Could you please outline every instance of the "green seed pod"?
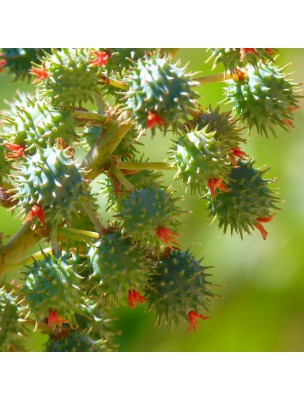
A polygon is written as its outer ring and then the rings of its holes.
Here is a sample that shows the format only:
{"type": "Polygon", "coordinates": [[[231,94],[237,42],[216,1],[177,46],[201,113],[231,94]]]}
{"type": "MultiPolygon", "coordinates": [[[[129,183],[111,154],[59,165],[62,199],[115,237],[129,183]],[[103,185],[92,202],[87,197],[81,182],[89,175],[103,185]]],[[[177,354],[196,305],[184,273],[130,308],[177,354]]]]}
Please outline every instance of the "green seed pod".
{"type": "Polygon", "coordinates": [[[215,132],[208,132],[207,126],[201,130],[195,129],[188,133],[175,143],[175,147],[170,150],[172,159],[178,170],[174,178],[183,180],[185,187],[189,186],[192,194],[201,193],[206,187],[210,179],[216,178],[226,182],[231,167],[227,152],[227,148],[222,148],[222,142],[217,139],[215,132]]]}
{"type": "Polygon", "coordinates": [[[37,148],[37,153],[31,157],[27,157],[24,163],[21,167],[19,176],[15,177],[16,185],[14,198],[18,200],[18,206],[20,206],[23,214],[28,215],[34,206],[42,207],[47,225],[61,222],[63,218],[69,221],[71,212],[82,208],[80,204],[86,199],[90,200],[90,196],[87,190],[86,183],[83,177],[83,172],[77,163],[69,157],[68,150],[60,150],[54,147],[45,149],[37,148]]]}
{"type": "Polygon", "coordinates": [[[154,57],[144,59],[140,59],[135,67],[129,83],[130,88],[126,96],[127,97],[126,108],[131,111],[131,117],[137,121],[140,129],[152,128],[153,134],[156,125],[171,124],[175,130],[179,121],[187,119],[188,109],[193,108],[194,100],[198,95],[191,89],[196,83],[191,78],[191,74],[186,73],[186,67],[180,68],[175,64],[171,64],[169,59],[154,57]],[[149,120],[149,115],[155,117],[155,120],[149,120]]]}
{"type": "Polygon", "coordinates": [[[204,129],[204,132],[208,133],[215,132],[214,138],[221,143],[221,147],[227,149],[227,152],[234,148],[238,148],[241,144],[247,141],[241,137],[243,129],[238,126],[239,120],[233,119],[230,112],[220,112],[218,107],[213,110],[210,105],[205,111],[201,110],[199,114],[192,120],[187,123],[188,130],[192,130],[196,128],[198,130],[204,129]]]}
{"type": "Polygon", "coordinates": [[[210,216],[217,216],[219,228],[223,228],[225,234],[229,226],[231,229],[231,235],[235,230],[243,239],[243,233],[246,232],[250,234],[250,230],[256,228],[260,219],[270,218],[274,210],[279,208],[275,205],[279,200],[268,186],[274,181],[270,179],[264,179],[263,176],[268,170],[256,169],[253,166],[253,161],[244,162],[239,161],[238,166],[231,169],[228,187],[229,192],[219,192],[216,197],[207,194],[209,204],[210,216]]]}
{"type": "Polygon", "coordinates": [[[50,53],[52,49],[42,48],[44,49],[34,48],[0,48],[0,58],[6,61],[5,68],[9,73],[13,75],[13,80],[15,81],[19,79],[31,78],[30,71],[32,63],[38,63],[39,59],[45,52],[50,53]]]}
{"type": "Polygon", "coordinates": [[[207,62],[213,59],[213,69],[217,67],[221,63],[223,64],[226,71],[228,70],[232,74],[234,74],[237,67],[239,68],[244,67],[248,64],[252,65],[254,68],[258,68],[258,63],[260,60],[264,62],[273,61],[272,55],[277,51],[275,49],[265,48],[254,48],[250,49],[240,48],[212,48],[214,49],[209,49],[212,53],[207,62]]]}
{"type": "Polygon", "coordinates": [[[45,352],[98,352],[103,351],[103,345],[102,340],[98,341],[94,340],[87,335],[76,331],[72,331],[67,337],[56,339],[58,338],[50,338],[46,346],[45,352]]]}
{"type": "MultiPolygon", "coordinates": [[[[102,192],[104,196],[107,200],[107,210],[111,210],[116,213],[119,212],[119,206],[129,194],[125,189],[119,180],[114,176],[110,176],[105,179],[102,185],[102,192]]],[[[133,174],[131,174],[126,176],[129,182],[133,185],[136,190],[140,190],[152,186],[162,177],[162,173],[147,170],[143,170],[133,174]]]]}
{"type": "Polygon", "coordinates": [[[56,109],[43,99],[36,94],[29,94],[19,93],[14,102],[10,104],[10,110],[4,116],[3,128],[0,134],[3,141],[29,147],[35,143],[42,147],[46,147],[49,142],[52,146],[57,138],[63,138],[66,143],[70,144],[77,139],[74,123],[74,119],[70,112],[66,110],[56,109]]]}
{"type": "Polygon", "coordinates": [[[13,351],[18,351],[22,345],[21,329],[22,325],[20,320],[23,313],[23,308],[18,297],[13,291],[8,292],[3,285],[0,289],[0,352],[13,351]]]}
{"type": "Polygon", "coordinates": [[[121,303],[126,304],[128,293],[129,290],[141,287],[145,282],[145,274],[143,256],[140,250],[135,247],[129,239],[124,237],[118,232],[113,231],[105,235],[97,242],[91,246],[88,254],[90,262],[94,271],[92,277],[95,281],[99,281],[97,290],[102,292],[108,303],[113,302],[117,304],[121,303]]]}
{"type": "Polygon", "coordinates": [[[152,246],[162,244],[162,240],[158,234],[158,229],[162,227],[170,229],[176,230],[179,224],[176,218],[180,215],[181,211],[175,204],[178,199],[173,197],[173,192],[168,190],[162,189],[158,184],[150,187],[139,190],[129,194],[119,205],[120,212],[119,217],[123,220],[123,225],[128,235],[132,236],[133,240],[137,243],[144,245],[150,244],[152,246]]]}
{"type": "Polygon", "coordinates": [[[84,103],[89,101],[93,102],[93,94],[100,90],[99,78],[100,72],[99,68],[91,68],[89,62],[89,51],[86,49],[63,49],[61,50],[53,49],[51,54],[47,54],[42,59],[43,64],[48,77],[42,80],[38,85],[38,90],[41,95],[50,98],[53,104],[61,104],[65,106],[72,105],[77,105],[81,106],[84,103]]]}
{"type": "Polygon", "coordinates": [[[298,105],[298,99],[300,96],[296,94],[295,89],[296,84],[292,83],[287,77],[288,75],[283,72],[285,68],[278,68],[272,63],[264,64],[260,62],[257,69],[251,66],[249,66],[240,79],[228,81],[228,85],[226,89],[226,97],[227,103],[232,103],[234,112],[239,115],[243,122],[247,124],[250,130],[254,125],[260,135],[268,137],[270,131],[275,137],[275,127],[280,127],[286,130],[292,126],[293,111],[298,105]]]}
{"type": "Polygon", "coordinates": [[[195,310],[199,312],[203,309],[208,311],[210,304],[210,297],[215,295],[209,291],[208,273],[206,273],[207,267],[201,266],[201,260],[197,260],[188,252],[182,252],[178,250],[174,250],[166,257],[160,260],[150,271],[147,288],[145,292],[145,297],[150,309],[154,309],[157,317],[157,324],[159,325],[164,321],[172,327],[175,323],[177,325],[182,321],[187,319],[187,315],[191,310],[195,310]]]}
{"type": "Polygon", "coordinates": [[[37,260],[33,259],[33,264],[27,267],[25,282],[23,290],[25,301],[29,307],[31,315],[37,322],[40,320],[49,316],[50,311],[56,311],[62,319],[67,321],[72,325],[76,325],[75,313],[81,310],[80,304],[83,303],[80,287],[82,278],[76,272],[76,268],[71,257],[64,253],[60,256],[56,256],[43,253],[43,260],[37,260]]]}
{"type": "Polygon", "coordinates": [[[141,59],[145,57],[147,53],[154,51],[154,49],[150,48],[104,48],[106,49],[101,49],[109,54],[109,60],[105,66],[105,68],[109,73],[113,73],[116,75],[120,76],[124,75],[124,72],[130,68],[134,63],[141,59]]]}

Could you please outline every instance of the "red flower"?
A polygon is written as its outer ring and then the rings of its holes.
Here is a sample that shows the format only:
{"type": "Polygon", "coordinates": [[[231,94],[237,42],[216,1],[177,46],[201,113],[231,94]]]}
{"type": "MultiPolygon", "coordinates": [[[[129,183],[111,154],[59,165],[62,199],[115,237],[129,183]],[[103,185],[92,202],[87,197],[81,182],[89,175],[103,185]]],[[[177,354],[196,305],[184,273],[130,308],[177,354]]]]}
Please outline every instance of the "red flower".
{"type": "Polygon", "coordinates": [[[231,148],[231,152],[230,157],[233,164],[233,165],[237,165],[237,162],[236,158],[238,158],[242,160],[246,159],[248,156],[248,154],[243,151],[238,147],[234,148],[231,148]]]}
{"type": "MultiPolygon", "coordinates": [[[[240,48],[240,61],[243,62],[245,58],[248,53],[252,53],[258,56],[258,50],[255,48],[240,48]]],[[[276,50],[270,48],[266,48],[264,49],[267,54],[270,58],[276,53],[276,50]]],[[[264,61],[263,59],[262,57],[262,61],[264,61]]]]}
{"type": "Polygon", "coordinates": [[[24,155],[25,148],[26,147],[15,144],[5,143],[3,145],[9,149],[10,151],[11,149],[11,153],[7,155],[6,156],[7,159],[12,158],[18,158],[24,155]]]}
{"type": "Polygon", "coordinates": [[[167,228],[163,227],[159,227],[157,231],[157,236],[171,249],[173,248],[172,244],[176,244],[178,248],[179,247],[179,243],[177,241],[174,237],[175,235],[176,237],[181,236],[181,235],[174,232],[167,228]]]}
{"type": "Polygon", "coordinates": [[[247,53],[254,53],[256,55],[258,54],[256,49],[254,48],[240,48],[240,61],[243,62],[245,58],[247,53]]]}
{"type": "Polygon", "coordinates": [[[45,79],[49,77],[49,73],[46,71],[45,67],[45,63],[42,63],[41,65],[41,69],[34,67],[32,67],[31,72],[32,74],[37,76],[33,83],[38,83],[45,79]]]}
{"type": "MultiPolygon", "coordinates": [[[[291,119],[285,119],[284,118],[283,123],[290,128],[294,128],[294,126],[291,119]]],[[[299,106],[294,106],[296,107],[291,107],[289,108],[289,112],[291,113],[296,110],[300,108],[299,106]]]]}
{"type": "Polygon", "coordinates": [[[260,230],[261,233],[264,240],[266,240],[268,233],[263,226],[262,223],[266,223],[272,221],[273,218],[275,214],[274,214],[271,216],[267,217],[263,217],[257,218],[258,223],[255,224],[255,227],[260,230]]]}
{"type": "Polygon", "coordinates": [[[134,290],[133,291],[129,290],[128,293],[128,300],[131,308],[135,308],[137,302],[141,303],[145,303],[146,301],[146,300],[138,291],[134,290]]]}
{"type": "Polygon", "coordinates": [[[241,69],[235,68],[235,73],[233,77],[233,79],[237,81],[241,81],[245,80],[248,76],[247,72],[243,69],[241,69]]]}
{"type": "Polygon", "coordinates": [[[210,319],[210,317],[204,316],[200,314],[193,310],[191,310],[188,314],[188,318],[190,322],[188,329],[188,333],[189,332],[193,329],[193,331],[196,331],[198,327],[198,324],[197,319],[202,319],[207,320],[205,319],[210,319]]]}
{"type": "Polygon", "coordinates": [[[153,128],[156,126],[161,126],[165,124],[167,124],[167,122],[156,113],[154,112],[149,111],[148,114],[147,121],[148,119],[147,125],[147,129],[152,128],[153,128]]]}
{"type": "Polygon", "coordinates": [[[3,60],[0,60],[0,73],[4,71],[4,67],[7,65],[7,61],[5,59],[1,59],[3,60]]]}
{"type": "Polygon", "coordinates": [[[215,197],[216,197],[215,187],[223,191],[228,192],[229,192],[229,190],[225,184],[223,183],[221,179],[215,178],[213,179],[209,179],[208,182],[208,186],[210,190],[212,196],[215,197]]]}
{"type": "Polygon", "coordinates": [[[110,54],[106,52],[102,51],[95,51],[92,53],[96,56],[94,60],[89,60],[89,62],[91,65],[92,66],[103,66],[107,64],[110,58],[110,54]]]}
{"type": "Polygon", "coordinates": [[[63,319],[55,310],[51,310],[49,313],[48,320],[48,322],[49,328],[54,331],[57,325],[61,330],[62,326],[62,323],[68,323],[69,321],[63,319]]]}
{"type": "Polygon", "coordinates": [[[28,217],[26,221],[27,222],[32,221],[35,216],[36,218],[36,215],[45,229],[46,227],[45,216],[43,211],[41,207],[37,205],[34,205],[29,213],[28,217]]]}

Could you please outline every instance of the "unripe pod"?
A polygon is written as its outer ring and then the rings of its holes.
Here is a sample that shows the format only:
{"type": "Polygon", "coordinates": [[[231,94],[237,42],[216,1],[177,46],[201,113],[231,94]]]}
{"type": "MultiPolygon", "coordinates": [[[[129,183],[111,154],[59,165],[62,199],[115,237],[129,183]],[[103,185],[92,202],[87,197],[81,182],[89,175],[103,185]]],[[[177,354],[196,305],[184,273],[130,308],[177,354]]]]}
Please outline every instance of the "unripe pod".
{"type": "Polygon", "coordinates": [[[43,59],[42,66],[46,77],[40,81],[38,90],[41,95],[49,98],[54,104],[73,105],[80,105],[88,101],[93,102],[93,94],[100,90],[99,77],[100,73],[99,68],[90,68],[89,59],[90,52],[86,49],[63,49],[61,50],[53,49],[51,54],[46,55],[43,59]]]}
{"type": "Polygon", "coordinates": [[[25,284],[23,289],[25,300],[29,307],[32,316],[36,321],[48,317],[51,311],[56,311],[62,319],[67,321],[72,325],[76,325],[75,313],[80,312],[83,301],[80,287],[82,278],[77,274],[73,259],[64,254],[60,256],[43,253],[43,260],[34,260],[32,265],[28,266],[25,276],[25,284]]]}
{"type": "Polygon", "coordinates": [[[132,289],[138,288],[145,284],[145,273],[143,255],[140,250],[135,247],[129,239],[124,237],[118,232],[113,231],[106,234],[97,242],[91,246],[88,254],[90,262],[93,268],[92,278],[98,281],[98,292],[102,292],[108,303],[110,302],[126,304],[128,291],[132,289]]]}
{"type": "Polygon", "coordinates": [[[85,199],[89,199],[89,193],[86,187],[86,183],[83,177],[83,173],[76,162],[71,159],[68,154],[68,150],[63,150],[49,147],[45,149],[37,148],[37,152],[34,156],[26,158],[25,162],[20,169],[20,175],[15,178],[16,185],[14,198],[19,200],[18,206],[22,207],[22,212],[27,215],[31,212],[33,206],[37,206],[41,207],[44,213],[47,225],[59,223],[63,218],[69,220],[71,212],[77,210],[81,207],[80,203],[85,199]]]}
{"type": "Polygon", "coordinates": [[[132,237],[135,242],[144,245],[150,244],[152,246],[156,245],[158,246],[162,244],[161,238],[158,235],[158,230],[163,227],[175,230],[179,224],[176,218],[180,215],[180,210],[176,205],[177,198],[173,198],[173,192],[168,190],[162,189],[159,185],[155,185],[134,192],[125,197],[123,201],[119,205],[120,212],[119,216],[122,220],[126,233],[132,237]]]}
{"type": "Polygon", "coordinates": [[[270,218],[274,210],[279,208],[275,205],[279,200],[268,186],[274,181],[269,179],[263,179],[263,175],[268,170],[254,169],[252,161],[245,162],[239,161],[238,166],[231,169],[229,179],[228,192],[219,192],[215,197],[210,194],[208,195],[210,216],[216,216],[218,222],[219,228],[223,228],[225,234],[229,226],[232,234],[234,231],[242,237],[244,232],[250,233],[250,231],[256,227],[260,219],[270,218]]]}
{"type": "MultiPolygon", "coordinates": [[[[23,94],[18,95],[14,102],[10,104],[10,110],[4,114],[3,130],[0,134],[3,141],[29,147],[35,143],[42,147],[46,148],[48,143],[53,145],[57,138],[62,138],[68,145],[77,139],[74,123],[74,119],[70,112],[66,110],[56,109],[44,99],[40,98],[37,94],[23,94]]],[[[33,148],[32,153],[35,152],[33,148]]]]}
{"type": "Polygon", "coordinates": [[[238,114],[244,123],[248,125],[250,129],[255,126],[259,134],[268,137],[269,131],[276,137],[275,128],[280,127],[286,130],[292,126],[293,112],[298,106],[298,96],[294,90],[296,85],[286,78],[288,75],[283,72],[285,68],[278,68],[272,63],[264,64],[260,62],[257,69],[249,65],[246,70],[241,72],[241,77],[229,81],[226,90],[227,103],[232,103],[234,112],[238,114]]]}
{"type": "Polygon", "coordinates": [[[171,150],[171,159],[174,160],[174,164],[178,167],[178,171],[175,176],[175,179],[182,179],[185,186],[189,186],[193,195],[197,192],[201,193],[208,185],[209,180],[216,178],[227,182],[230,167],[227,150],[216,138],[215,132],[207,133],[207,126],[201,130],[195,129],[183,136],[180,140],[176,142],[176,147],[171,150]]]}
{"type": "Polygon", "coordinates": [[[187,119],[188,109],[193,107],[195,98],[199,96],[191,89],[196,83],[191,80],[191,74],[186,73],[185,67],[180,68],[175,64],[171,64],[168,59],[156,57],[151,57],[143,60],[139,60],[137,65],[134,69],[130,82],[130,88],[127,94],[127,108],[131,113],[131,117],[136,120],[141,130],[151,126],[153,134],[156,125],[171,124],[175,129],[179,121],[187,119]],[[158,117],[154,121],[148,119],[153,115],[158,117]]]}
{"type": "Polygon", "coordinates": [[[20,344],[22,347],[22,339],[20,335],[21,331],[21,323],[20,319],[24,313],[22,304],[20,303],[20,299],[13,291],[9,292],[4,287],[0,287],[0,352],[13,351],[19,350],[20,344]]]}
{"type": "Polygon", "coordinates": [[[209,310],[210,298],[214,296],[209,289],[208,275],[206,271],[208,267],[204,267],[199,263],[203,260],[197,260],[188,252],[182,252],[178,250],[173,250],[169,255],[161,259],[156,264],[150,271],[147,288],[145,292],[145,297],[150,308],[155,310],[157,318],[157,324],[159,325],[164,321],[171,326],[177,325],[182,321],[188,319],[188,314],[191,310],[195,310],[199,312],[202,310],[209,310]]]}

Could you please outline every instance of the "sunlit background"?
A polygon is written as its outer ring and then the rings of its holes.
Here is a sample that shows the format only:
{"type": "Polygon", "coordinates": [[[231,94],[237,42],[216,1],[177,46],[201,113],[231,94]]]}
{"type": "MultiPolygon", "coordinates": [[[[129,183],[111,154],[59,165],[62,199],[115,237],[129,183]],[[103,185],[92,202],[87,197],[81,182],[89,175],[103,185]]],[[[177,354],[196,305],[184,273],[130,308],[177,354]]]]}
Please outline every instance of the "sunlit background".
{"type": "MultiPolygon", "coordinates": [[[[223,286],[215,288],[216,293],[223,298],[214,299],[210,321],[199,321],[199,331],[187,334],[187,323],[172,331],[167,327],[155,328],[155,314],[145,312],[145,305],[140,305],[136,309],[118,308],[111,317],[116,317],[115,326],[122,333],[117,338],[121,351],[304,351],[304,238],[304,139],[303,130],[304,124],[303,101],[301,101],[301,109],[294,112],[294,128],[288,133],[281,129],[277,129],[277,138],[261,139],[253,129],[248,142],[243,148],[256,162],[255,166],[266,165],[271,168],[266,177],[277,177],[277,182],[273,184],[284,201],[272,222],[265,226],[269,234],[265,242],[258,231],[246,236],[242,240],[237,236],[224,235],[218,230],[216,222],[211,225],[206,210],[206,202],[202,199],[194,199],[173,180],[174,173],[169,172],[165,175],[167,182],[178,189],[178,193],[184,195],[183,207],[193,213],[184,215],[181,242],[182,250],[190,249],[197,258],[204,257],[204,264],[214,266],[212,281],[223,286]]],[[[211,65],[204,63],[207,57],[205,49],[183,49],[178,52],[176,59],[180,58],[183,65],[189,62],[189,71],[201,71],[201,76],[223,71],[219,67],[211,73],[211,65]]],[[[278,64],[282,66],[292,62],[286,71],[293,72],[292,78],[296,82],[304,82],[304,49],[285,49],[279,51],[278,64]]],[[[161,161],[165,158],[170,139],[159,134],[151,142],[150,135],[143,140],[147,146],[145,150],[151,161],[161,161]]],[[[2,99],[10,100],[16,90],[27,92],[33,90],[33,85],[24,83],[12,83],[10,78],[0,74],[0,109],[8,107],[2,99]]],[[[203,86],[197,89],[201,97],[200,102],[204,108],[211,104],[214,108],[223,98],[223,83],[216,83],[203,86]]],[[[0,208],[0,230],[6,238],[15,233],[22,224],[4,208],[0,208]]],[[[41,351],[46,337],[37,333],[30,338],[28,345],[29,350],[41,351]]],[[[7,280],[18,277],[18,273],[8,275],[7,280]]],[[[229,110],[228,106],[222,104],[221,110],[229,110]]],[[[102,216],[107,221],[107,215],[102,216]]]]}

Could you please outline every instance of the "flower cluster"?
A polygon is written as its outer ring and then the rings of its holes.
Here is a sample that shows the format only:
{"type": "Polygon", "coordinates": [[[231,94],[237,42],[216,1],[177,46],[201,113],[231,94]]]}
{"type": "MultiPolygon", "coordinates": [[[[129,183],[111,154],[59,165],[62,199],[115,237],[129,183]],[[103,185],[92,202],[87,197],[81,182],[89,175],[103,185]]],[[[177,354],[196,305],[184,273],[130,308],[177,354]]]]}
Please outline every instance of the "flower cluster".
{"type": "Polygon", "coordinates": [[[195,332],[199,327],[199,320],[209,320],[211,300],[216,298],[205,261],[196,258],[183,235],[183,215],[187,212],[173,184],[180,182],[186,193],[203,202],[224,233],[228,230],[243,237],[256,231],[264,241],[271,232],[263,224],[271,222],[278,209],[279,198],[271,185],[274,180],[265,176],[267,169],[256,166],[246,149],[248,129],[263,136],[292,128],[294,113],[298,106],[297,86],[277,64],[276,49],[211,49],[214,66],[224,64],[222,79],[225,83],[224,101],[232,106],[230,111],[222,111],[217,104],[207,105],[196,88],[205,83],[219,80],[219,75],[200,77],[175,60],[177,49],[153,49],[86,48],[82,49],[2,49],[0,56],[0,72],[12,74],[15,80],[29,79],[34,89],[31,93],[18,93],[1,116],[0,147],[0,205],[18,211],[24,225],[15,237],[0,247],[0,279],[8,270],[22,266],[23,277],[18,284],[0,285],[0,351],[24,351],[24,339],[31,335],[31,326],[49,335],[44,351],[116,351],[113,316],[117,307],[143,308],[156,314],[157,325],[166,324],[172,328],[184,323],[189,324],[184,332],[195,332]],[[163,139],[168,147],[166,160],[149,160],[140,139],[147,136],[145,141],[163,139]],[[174,171],[172,187],[166,183],[165,171],[174,171]],[[40,251],[33,253],[33,248],[39,241],[40,251]]]}

